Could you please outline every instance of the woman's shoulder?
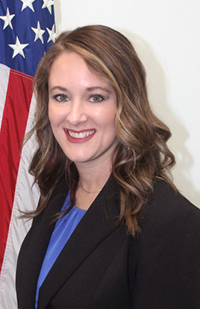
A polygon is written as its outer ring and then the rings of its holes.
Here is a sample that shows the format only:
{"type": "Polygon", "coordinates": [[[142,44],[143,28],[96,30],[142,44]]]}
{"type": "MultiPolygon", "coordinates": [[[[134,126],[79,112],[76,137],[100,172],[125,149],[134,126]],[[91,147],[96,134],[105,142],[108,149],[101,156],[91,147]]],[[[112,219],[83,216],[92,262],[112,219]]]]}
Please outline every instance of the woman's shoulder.
{"type": "Polygon", "coordinates": [[[142,219],[141,224],[141,230],[147,230],[147,234],[151,230],[158,228],[165,228],[174,227],[174,231],[184,226],[189,229],[194,228],[200,233],[200,209],[194,205],[181,194],[178,190],[174,190],[169,184],[164,181],[160,179],[156,179],[154,187],[154,193],[153,197],[143,208],[141,212],[142,219]]]}
{"type": "Polygon", "coordinates": [[[200,210],[191,203],[177,191],[174,191],[173,188],[162,180],[156,180],[154,194],[153,198],[143,208],[141,215],[143,218],[141,222],[141,232],[138,237],[132,238],[132,244],[129,251],[130,279],[130,283],[133,290],[136,307],[145,308],[149,307],[154,308],[199,308],[200,294],[199,290],[200,282],[200,266],[199,262],[200,256],[200,210]]]}

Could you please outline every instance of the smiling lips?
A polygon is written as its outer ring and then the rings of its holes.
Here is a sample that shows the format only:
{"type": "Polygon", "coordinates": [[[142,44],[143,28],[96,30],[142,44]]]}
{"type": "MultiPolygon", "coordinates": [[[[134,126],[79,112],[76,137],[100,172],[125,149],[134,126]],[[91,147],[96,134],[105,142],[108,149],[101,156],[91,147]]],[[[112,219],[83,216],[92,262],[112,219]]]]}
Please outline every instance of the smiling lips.
{"type": "Polygon", "coordinates": [[[66,129],[64,129],[64,131],[69,142],[76,143],[81,143],[85,142],[89,140],[93,137],[96,132],[96,130],[95,129],[82,131],[80,132],[75,131],[66,129]]]}

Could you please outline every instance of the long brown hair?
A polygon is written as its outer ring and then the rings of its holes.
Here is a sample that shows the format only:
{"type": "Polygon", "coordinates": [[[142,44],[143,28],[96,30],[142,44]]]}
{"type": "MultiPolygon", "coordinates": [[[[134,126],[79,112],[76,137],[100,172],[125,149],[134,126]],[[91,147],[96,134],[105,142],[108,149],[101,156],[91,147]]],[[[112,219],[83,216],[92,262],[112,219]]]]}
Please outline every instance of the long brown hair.
{"type": "Polygon", "coordinates": [[[48,117],[48,79],[51,66],[55,59],[64,52],[71,51],[79,53],[86,62],[88,66],[98,77],[102,78],[111,84],[115,90],[117,98],[116,133],[119,142],[115,150],[112,170],[112,174],[119,186],[121,197],[121,208],[120,221],[126,224],[130,232],[134,235],[139,230],[138,215],[142,207],[153,195],[154,181],[156,177],[162,178],[173,186],[168,174],[170,169],[175,163],[174,156],[169,150],[166,144],[171,135],[169,128],[153,114],[148,101],[146,86],[146,76],[144,68],[134,48],[127,38],[120,33],[106,26],[96,25],[78,28],[70,32],[65,32],[60,35],[50,50],[43,58],[39,64],[35,78],[35,87],[37,102],[35,125],[32,132],[36,131],[38,147],[30,166],[30,173],[35,176],[35,182],[39,185],[41,196],[40,206],[34,215],[39,214],[44,208],[52,192],[66,170],[71,193],[72,203],[75,203],[75,194],[79,176],[74,164],[71,165],[53,135],[48,117]]]}

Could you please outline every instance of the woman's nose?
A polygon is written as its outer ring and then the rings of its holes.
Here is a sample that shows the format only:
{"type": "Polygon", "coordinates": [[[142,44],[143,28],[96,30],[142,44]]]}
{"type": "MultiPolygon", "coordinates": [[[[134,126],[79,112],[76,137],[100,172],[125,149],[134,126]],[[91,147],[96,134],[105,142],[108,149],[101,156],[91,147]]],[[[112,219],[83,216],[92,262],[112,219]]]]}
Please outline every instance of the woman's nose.
{"type": "Polygon", "coordinates": [[[71,102],[69,112],[67,118],[67,119],[72,125],[76,125],[87,120],[86,109],[85,111],[84,103],[81,101],[77,99],[72,101],[71,102]]]}

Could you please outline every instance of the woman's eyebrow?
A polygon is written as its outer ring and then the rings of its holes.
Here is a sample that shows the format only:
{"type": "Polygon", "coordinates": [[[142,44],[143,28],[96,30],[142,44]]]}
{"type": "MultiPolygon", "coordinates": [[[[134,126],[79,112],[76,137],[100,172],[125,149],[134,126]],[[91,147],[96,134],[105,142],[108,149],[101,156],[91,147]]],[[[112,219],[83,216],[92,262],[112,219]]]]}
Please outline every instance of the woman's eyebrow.
{"type": "Polygon", "coordinates": [[[51,88],[50,87],[50,91],[57,90],[64,91],[68,91],[68,89],[64,87],[60,86],[55,86],[51,88]]]}
{"type": "Polygon", "coordinates": [[[91,87],[85,88],[87,89],[85,90],[90,92],[96,90],[102,90],[107,92],[110,93],[109,89],[103,87],[97,86],[93,86],[91,87]]]}

